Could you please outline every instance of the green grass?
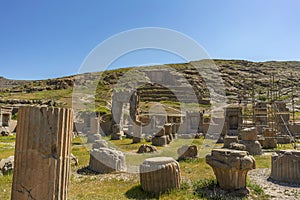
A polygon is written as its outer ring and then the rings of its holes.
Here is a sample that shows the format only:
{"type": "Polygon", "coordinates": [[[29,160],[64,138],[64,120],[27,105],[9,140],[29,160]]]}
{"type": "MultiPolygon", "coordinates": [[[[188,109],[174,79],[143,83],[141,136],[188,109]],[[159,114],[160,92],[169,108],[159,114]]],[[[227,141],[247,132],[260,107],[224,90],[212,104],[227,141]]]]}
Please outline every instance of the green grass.
{"type": "MultiPolygon", "coordinates": [[[[181,170],[182,182],[182,188],[169,191],[169,192],[156,196],[143,191],[139,183],[139,178],[138,174],[119,173],[103,174],[88,174],[77,173],[78,170],[84,169],[88,166],[89,160],[89,150],[90,146],[85,146],[86,137],[75,137],[72,142],[72,153],[79,158],[79,166],[72,165],[72,171],[70,187],[68,195],[68,199],[74,200],[103,199],[205,199],[204,195],[199,192],[198,188],[214,188],[217,184],[212,168],[205,162],[204,154],[198,158],[181,161],[179,162],[181,170]]],[[[143,154],[138,156],[135,153],[141,144],[132,144],[132,139],[127,139],[111,141],[113,144],[127,153],[126,161],[131,164],[135,162],[140,163],[146,158],[150,156],[168,156],[170,155],[177,156],[177,148],[185,144],[196,144],[200,150],[204,141],[203,139],[178,139],[173,142],[167,147],[162,147],[158,148],[159,154],[143,154]]],[[[5,158],[13,154],[13,148],[5,148],[15,143],[15,136],[0,137],[0,156],[5,158]]],[[[10,199],[10,193],[12,181],[12,175],[7,175],[0,178],[0,199],[10,199]]],[[[247,186],[251,192],[251,199],[268,199],[261,186],[255,184],[248,180],[247,186]]],[[[271,158],[271,154],[260,156],[255,156],[257,168],[270,168],[271,158]]],[[[205,144],[214,145],[209,139],[205,144]]],[[[109,137],[104,138],[109,142],[109,137]]],[[[215,199],[219,199],[222,197],[217,197],[215,199]]],[[[143,143],[146,144],[145,140],[143,143]]]]}

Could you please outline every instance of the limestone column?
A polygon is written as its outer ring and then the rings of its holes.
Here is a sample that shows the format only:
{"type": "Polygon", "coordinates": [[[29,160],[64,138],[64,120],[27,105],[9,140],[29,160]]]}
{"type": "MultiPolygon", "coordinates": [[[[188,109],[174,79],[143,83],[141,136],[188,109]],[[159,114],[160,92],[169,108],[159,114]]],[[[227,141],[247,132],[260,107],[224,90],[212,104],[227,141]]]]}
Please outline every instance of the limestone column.
{"type": "Polygon", "coordinates": [[[181,176],[179,163],[174,160],[173,158],[169,157],[155,157],[153,158],[149,158],[144,161],[140,166],[140,180],[142,188],[145,191],[159,194],[167,191],[173,189],[177,189],[181,187],[181,176]]]}
{"type": "Polygon", "coordinates": [[[36,107],[20,107],[15,150],[15,165],[13,178],[12,195],[12,200],[38,199],[49,200],[63,200],[67,199],[67,193],[69,188],[71,144],[73,125],[73,114],[70,109],[58,108],[36,107]]]}

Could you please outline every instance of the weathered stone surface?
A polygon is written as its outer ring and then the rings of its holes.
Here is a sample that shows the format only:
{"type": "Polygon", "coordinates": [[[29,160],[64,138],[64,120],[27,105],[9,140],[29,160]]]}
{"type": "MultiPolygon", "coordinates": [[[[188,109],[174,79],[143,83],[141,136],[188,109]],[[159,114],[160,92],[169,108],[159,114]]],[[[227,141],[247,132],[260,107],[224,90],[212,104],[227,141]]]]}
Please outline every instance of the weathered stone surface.
{"type": "Polygon", "coordinates": [[[94,141],[94,142],[92,146],[92,149],[97,149],[105,147],[108,147],[108,143],[104,140],[98,140],[94,141]]]}
{"type": "Polygon", "coordinates": [[[113,124],[113,133],[111,135],[111,140],[122,140],[122,135],[120,131],[120,125],[119,124],[115,124],[114,126],[113,124]]]}
{"type": "Polygon", "coordinates": [[[138,153],[152,153],[157,151],[157,148],[155,146],[144,144],[142,144],[139,148],[137,152],[138,153]]]}
{"type": "Polygon", "coordinates": [[[246,151],[247,150],[245,145],[237,143],[231,143],[229,147],[229,149],[238,150],[242,151],[246,151]]]}
{"type": "Polygon", "coordinates": [[[165,192],[172,189],[180,188],[181,186],[181,176],[179,163],[174,160],[173,158],[167,157],[157,157],[153,158],[150,158],[145,160],[140,166],[140,180],[142,188],[145,191],[158,194],[161,193],[165,192]]]}
{"type": "Polygon", "coordinates": [[[177,150],[178,156],[178,160],[182,160],[186,159],[195,158],[198,156],[198,147],[195,145],[185,145],[183,146],[177,150]]]}
{"type": "Polygon", "coordinates": [[[99,129],[100,131],[99,121],[98,117],[94,117],[90,118],[90,133],[94,134],[98,134],[100,133],[99,129]]]}
{"type": "Polygon", "coordinates": [[[246,128],[241,130],[240,132],[241,140],[254,141],[255,141],[259,138],[257,138],[258,133],[256,127],[252,127],[250,128],[246,128]]]}
{"type": "Polygon", "coordinates": [[[170,123],[166,123],[164,126],[165,131],[165,135],[171,135],[172,133],[172,124],[170,123]]]}
{"type": "Polygon", "coordinates": [[[278,147],[277,146],[277,139],[275,138],[269,137],[265,137],[267,138],[262,138],[264,139],[260,141],[262,148],[266,149],[270,149],[278,147]]]}
{"type": "Polygon", "coordinates": [[[236,136],[225,136],[224,139],[224,146],[222,147],[227,148],[229,148],[231,143],[238,143],[238,137],[236,136]]]}
{"type": "Polygon", "coordinates": [[[96,172],[103,173],[108,173],[116,171],[126,171],[126,167],[125,156],[122,152],[112,149],[106,148],[102,148],[98,149],[93,149],[90,154],[90,158],[89,167],[92,170],[96,172]]]}
{"type": "Polygon", "coordinates": [[[20,107],[18,117],[18,125],[16,137],[15,162],[13,178],[12,195],[12,200],[43,199],[60,199],[64,200],[67,199],[67,193],[69,189],[71,145],[73,126],[73,115],[71,109],[39,107],[20,107]]]}
{"type": "Polygon", "coordinates": [[[139,122],[135,122],[137,123],[133,125],[133,136],[132,140],[133,138],[133,143],[138,143],[142,142],[142,127],[141,122],[137,121],[139,122]]]}
{"type": "Polygon", "coordinates": [[[0,169],[1,173],[5,175],[13,172],[14,164],[14,156],[11,156],[6,159],[2,159],[0,162],[0,169]]]}
{"type": "Polygon", "coordinates": [[[159,137],[153,137],[152,140],[152,145],[157,146],[166,146],[167,144],[167,136],[163,136],[159,137]]]}
{"type": "Polygon", "coordinates": [[[276,153],[272,155],[272,159],[271,172],[270,178],[274,180],[286,182],[291,183],[295,183],[300,184],[300,151],[289,151],[285,150],[287,151],[279,151],[276,153]]]}
{"type": "Polygon", "coordinates": [[[255,155],[261,155],[262,153],[261,144],[257,141],[246,140],[242,140],[241,139],[240,144],[242,144],[246,146],[246,150],[250,153],[248,154],[255,155]]]}
{"type": "Polygon", "coordinates": [[[155,137],[159,137],[167,135],[165,133],[165,129],[163,126],[155,135],[155,137]]]}
{"type": "Polygon", "coordinates": [[[102,138],[103,137],[99,134],[93,134],[89,133],[87,136],[87,143],[93,143],[98,140],[101,140],[102,138]]]}
{"type": "Polygon", "coordinates": [[[211,154],[206,156],[206,163],[210,165],[213,169],[218,182],[221,188],[225,190],[230,190],[241,189],[246,187],[246,177],[248,171],[255,168],[255,161],[253,157],[248,155],[248,152],[244,151],[231,150],[227,149],[214,149],[211,154]]]}

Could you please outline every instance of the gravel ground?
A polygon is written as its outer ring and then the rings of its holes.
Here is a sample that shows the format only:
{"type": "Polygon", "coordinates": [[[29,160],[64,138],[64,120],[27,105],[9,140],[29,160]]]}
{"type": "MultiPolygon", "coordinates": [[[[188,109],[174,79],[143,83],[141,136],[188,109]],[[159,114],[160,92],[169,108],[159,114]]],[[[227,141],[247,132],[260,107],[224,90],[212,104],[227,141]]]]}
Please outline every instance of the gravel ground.
{"type": "Polygon", "coordinates": [[[259,169],[251,170],[248,175],[251,181],[263,187],[265,193],[269,195],[271,200],[276,199],[284,200],[299,200],[300,198],[300,185],[290,184],[272,181],[268,180],[270,173],[270,169],[266,168],[262,169],[259,169]]]}

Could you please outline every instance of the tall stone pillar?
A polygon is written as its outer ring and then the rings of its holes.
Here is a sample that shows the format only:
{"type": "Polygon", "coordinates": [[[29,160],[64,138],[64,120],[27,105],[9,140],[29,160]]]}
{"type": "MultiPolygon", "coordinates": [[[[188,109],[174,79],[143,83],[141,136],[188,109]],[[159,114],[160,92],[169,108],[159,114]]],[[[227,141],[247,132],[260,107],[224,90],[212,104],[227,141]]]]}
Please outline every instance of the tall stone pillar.
{"type": "Polygon", "coordinates": [[[71,109],[39,107],[21,107],[19,110],[19,116],[16,141],[15,156],[15,165],[13,178],[12,195],[12,200],[38,199],[53,200],[63,200],[67,199],[67,193],[69,188],[71,144],[73,125],[73,114],[71,109]]]}

